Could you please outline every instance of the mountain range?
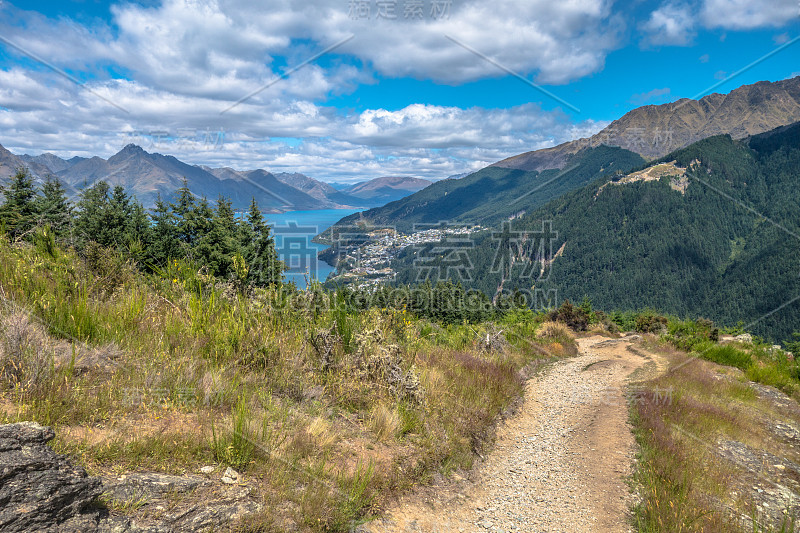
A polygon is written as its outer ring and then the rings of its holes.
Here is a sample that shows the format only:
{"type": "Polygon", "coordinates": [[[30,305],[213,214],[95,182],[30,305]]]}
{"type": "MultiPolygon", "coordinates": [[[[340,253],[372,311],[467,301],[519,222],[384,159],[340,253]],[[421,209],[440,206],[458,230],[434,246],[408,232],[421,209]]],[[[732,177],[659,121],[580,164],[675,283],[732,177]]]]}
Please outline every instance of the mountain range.
{"type": "MultiPolygon", "coordinates": [[[[684,317],[706,317],[728,326],[740,323],[749,330],[781,343],[800,330],[796,301],[800,296],[797,259],[800,255],[800,201],[796,192],[800,177],[800,77],[773,83],[761,82],[720,95],[633,110],[591,138],[506,159],[459,180],[442,180],[404,199],[342,219],[339,224],[369,228],[391,226],[407,233],[420,223],[479,224],[487,229],[474,234],[450,254],[445,242],[404,247],[391,262],[396,284],[413,284],[430,275],[435,279],[446,277],[492,296],[522,291],[534,306],[570,299],[580,301],[586,297],[608,309],[629,310],[654,309],[684,317]],[[659,149],[625,141],[613,146],[611,132],[632,129],[641,140],[642,130],[659,133],[659,149]]],[[[332,248],[327,255],[335,259],[339,254],[332,248]]]]}
{"type": "Polygon", "coordinates": [[[366,208],[397,200],[430,185],[430,181],[412,177],[382,177],[348,186],[339,191],[326,183],[298,173],[271,173],[262,169],[240,171],[230,168],[215,168],[187,164],[172,156],[150,153],[135,144],[129,144],[120,151],[107,159],[95,156],[90,158],[76,157],[66,160],[51,153],[46,153],[36,156],[14,154],[0,145],[0,181],[9,178],[20,168],[27,168],[34,178],[40,181],[49,176],[57,177],[65,186],[69,195],[74,196],[83,188],[102,180],[112,185],[121,185],[147,207],[152,207],[159,196],[168,200],[186,179],[189,188],[195,195],[213,200],[222,195],[230,199],[235,209],[246,209],[254,197],[264,212],[282,212],[292,210],[336,209],[345,208],[366,208]]]}
{"type": "Polygon", "coordinates": [[[727,134],[736,140],[800,120],[800,76],[776,82],[761,82],[740,87],[727,94],[711,94],[698,100],[682,99],[672,103],[639,107],[626,114],[592,137],[569,142],[555,147],[524,153],[501,161],[458,180],[447,179],[437,182],[421,191],[394,202],[343,219],[340,223],[349,224],[359,220],[379,226],[392,226],[401,231],[413,231],[414,224],[448,222],[490,225],[525,214],[564,194],[605,176],[627,172],[643,163],[713,135],[727,134]]]}
{"type": "MultiPolygon", "coordinates": [[[[591,299],[609,309],[639,310],[647,307],[684,317],[702,316],[727,325],[743,324],[749,330],[781,343],[800,330],[798,260],[800,253],[800,201],[796,192],[800,176],[800,122],[738,141],[727,134],[709,137],[623,175],[610,176],[569,192],[527,215],[476,235],[470,246],[465,247],[469,270],[462,283],[492,295],[525,291],[534,298],[557,295],[558,301],[591,299]]],[[[418,282],[418,249],[408,248],[393,264],[399,283],[418,282]]],[[[445,253],[439,260],[445,269],[448,260],[445,253]]]]}

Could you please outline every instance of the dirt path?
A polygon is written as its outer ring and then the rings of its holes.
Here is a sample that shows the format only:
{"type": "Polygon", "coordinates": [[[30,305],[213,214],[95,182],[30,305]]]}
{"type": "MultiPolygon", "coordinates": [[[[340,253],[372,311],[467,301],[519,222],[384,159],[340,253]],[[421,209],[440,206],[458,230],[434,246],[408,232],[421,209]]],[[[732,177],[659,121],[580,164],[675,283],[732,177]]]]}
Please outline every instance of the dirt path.
{"type": "Polygon", "coordinates": [[[411,495],[382,519],[366,526],[365,530],[371,532],[417,532],[424,533],[504,531],[555,532],[630,532],[628,515],[631,502],[625,478],[630,473],[635,451],[635,443],[628,424],[628,409],[622,392],[630,381],[658,371],[662,361],[635,344],[638,337],[612,339],[596,336],[578,340],[581,355],[557,363],[528,382],[522,410],[499,429],[496,449],[472,475],[473,480],[460,480],[411,495]]]}

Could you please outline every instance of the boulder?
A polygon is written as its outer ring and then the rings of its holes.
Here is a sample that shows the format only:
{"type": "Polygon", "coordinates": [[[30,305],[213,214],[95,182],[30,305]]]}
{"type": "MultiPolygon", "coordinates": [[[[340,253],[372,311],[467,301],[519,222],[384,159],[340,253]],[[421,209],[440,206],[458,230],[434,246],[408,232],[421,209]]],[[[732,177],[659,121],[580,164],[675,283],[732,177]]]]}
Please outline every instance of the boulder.
{"type": "Polygon", "coordinates": [[[33,422],[0,425],[0,532],[23,532],[51,530],[90,507],[103,490],[100,479],[89,477],[83,468],[70,464],[66,457],[53,452],[47,444],[54,436],[53,430],[33,422]]]}
{"type": "Polygon", "coordinates": [[[98,478],[88,476],[83,468],[71,464],[66,457],[55,453],[47,443],[54,438],[54,430],[32,422],[0,425],[0,530],[4,533],[31,532],[84,533],[167,533],[177,531],[196,531],[217,530],[261,509],[262,505],[251,496],[251,488],[239,485],[241,475],[229,468],[225,475],[235,476],[237,484],[230,486],[195,475],[178,476],[151,472],[129,473],[118,477],[98,478]],[[122,513],[112,511],[116,503],[124,504],[134,502],[142,509],[122,513]],[[111,509],[96,503],[101,493],[111,504],[111,509]]]}

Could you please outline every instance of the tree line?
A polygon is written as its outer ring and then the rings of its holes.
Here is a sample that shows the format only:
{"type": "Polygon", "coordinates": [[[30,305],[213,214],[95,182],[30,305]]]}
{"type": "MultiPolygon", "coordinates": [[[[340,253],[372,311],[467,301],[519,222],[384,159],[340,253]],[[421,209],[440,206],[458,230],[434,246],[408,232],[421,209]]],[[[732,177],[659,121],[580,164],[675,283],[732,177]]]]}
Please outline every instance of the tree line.
{"type": "Polygon", "coordinates": [[[278,258],[273,235],[254,198],[245,216],[237,216],[230,200],[221,195],[213,207],[206,198],[197,199],[190,191],[186,179],[176,192],[174,202],[166,202],[159,196],[153,209],[148,210],[120,185],[112,187],[103,180],[82,190],[74,203],[70,201],[62,184],[55,178],[49,177],[38,187],[26,169],[20,169],[0,191],[3,197],[0,207],[0,231],[13,241],[32,240],[37,231],[44,231],[62,245],[72,247],[80,253],[93,244],[116,250],[130,258],[145,271],[157,271],[171,260],[185,258],[207,269],[209,273],[223,279],[235,278],[255,286],[267,286],[281,282],[285,266],[278,258]]]}

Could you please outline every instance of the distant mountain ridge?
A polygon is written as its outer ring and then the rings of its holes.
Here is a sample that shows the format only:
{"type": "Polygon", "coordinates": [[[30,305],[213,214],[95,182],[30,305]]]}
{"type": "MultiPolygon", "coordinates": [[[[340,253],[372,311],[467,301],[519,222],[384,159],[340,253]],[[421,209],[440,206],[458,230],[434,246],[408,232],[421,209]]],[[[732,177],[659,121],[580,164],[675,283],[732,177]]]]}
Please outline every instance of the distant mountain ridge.
{"type": "Polygon", "coordinates": [[[573,141],[551,148],[524,153],[495,163],[492,166],[530,171],[564,167],[568,157],[586,147],[602,145],[617,146],[639,154],[648,159],[660,157],[710,136],[728,134],[737,139],[765,132],[800,120],[800,76],[775,82],[762,81],[751,85],[744,85],[726,94],[713,93],[698,100],[683,98],[673,103],[643,106],[630,111],[590,138],[573,141]]]}
{"type": "Polygon", "coordinates": [[[463,178],[441,180],[418,192],[382,206],[348,216],[336,223],[346,225],[362,222],[381,227],[392,227],[401,232],[408,233],[423,225],[445,223],[491,226],[503,220],[519,216],[544,204],[548,201],[606,175],[618,172],[625,172],[646,162],[637,154],[617,147],[599,146],[585,149],[568,157],[569,164],[564,170],[527,171],[490,166],[463,178]]]}
{"type": "Polygon", "coordinates": [[[663,156],[712,135],[728,134],[737,139],[765,132],[800,120],[800,76],[776,82],[763,82],[742,86],[725,95],[714,93],[698,100],[682,99],[674,103],[645,106],[632,110],[592,137],[569,142],[550,148],[525,153],[505,159],[460,179],[442,180],[421,191],[386,205],[344,218],[339,223],[352,224],[356,219],[379,226],[392,226],[402,231],[411,231],[416,223],[449,222],[489,225],[530,212],[551,200],[609,174],[626,172],[650,159],[663,156]]]}
{"type": "MultiPolygon", "coordinates": [[[[540,208],[497,229],[478,234],[467,250],[470,279],[461,280],[467,287],[479,289],[490,295],[536,290],[543,295],[556,291],[559,300],[580,301],[586,297],[611,309],[628,310],[651,308],[685,317],[703,316],[729,326],[741,321],[754,332],[781,342],[800,329],[797,297],[800,291],[797,269],[800,210],[796,190],[800,175],[800,122],[736,141],[729,134],[709,137],[642,166],[632,173],[605,177],[556,198],[540,208]],[[527,236],[518,246],[498,238],[499,234],[527,236]],[[498,255],[498,250],[508,250],[509,255],[498,255]]],[[[414,282],[419,276],[416,251],[410,248],[393,263],[399,284],[414,282]]]]}
{"type": "Polygon", "coordinates": [[[246,209],[254,197],[263,211],[270,212],[297,210],[369,208],[411,194],[431,182],[414,178],[399,178],[387,185],[386,178],[376,178],[376,184],[370,185],[371,181],[356,184],[357,191],[366,190],[373,194],[351,194],[299,173],[284,173],[274,174],[262,169],[240,171],[228,167],[216,168],[187,164],[172,156],[148,152],[136,145],[130,144],[106,160],[96,156],[90,158],[76,157],[66,160],[51,153],[44,153],[37,156],[23,155],[17,156],[0,145],[0,180],[10,178],[19,168],[26,167],[38,182],[49,176],[57,177],[66,187],[69,195],[75,195],[83,188],[102,180],[113,186],[121,185],[147,207],[153,206],[159,196],[167,200],[182,185],[185,178],[191,191],[198,196],[214,201],[220,194],[230,199],[235,209],[246,209]],[[388,186],[392,194],[375,192],[382,191],[388,186]]]}
{"type": "Polygon", "coordinates": [[[358,183],[347,188],[342,191],[347,194],[364,200],[369,200],[381,205],[398,200],[427,187],[433,183],[428,180],[417,178],[396,176],[378,177],[368,181],[358,183]]]}

